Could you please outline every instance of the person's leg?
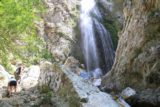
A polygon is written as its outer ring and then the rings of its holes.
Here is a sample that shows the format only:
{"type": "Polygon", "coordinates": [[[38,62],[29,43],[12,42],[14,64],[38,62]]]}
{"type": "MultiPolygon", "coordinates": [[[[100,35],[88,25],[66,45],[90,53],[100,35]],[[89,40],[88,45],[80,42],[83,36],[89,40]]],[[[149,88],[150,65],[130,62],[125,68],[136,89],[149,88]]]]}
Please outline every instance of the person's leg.
{"type": "Polygon", "coordinates": [[[12,86],[12,92],[15,93],[16,91],[17,82],[15,81],[13,81],[12,84],[13,88],[12,86]]]}
{"type": "Polygon", "coordinates": [[[13,87],[15,88],[15,91],[13,92],[17,92],[17,86],[13,87]]]}
{"type": "Polygon", "coordinates": [[[14,84],[14,92],[17,92],[17,81],[15,81],[14,84]]]}
{"type": "Polygon", "coordinates": [[[13,95],[12,94],[12,86],[10,86],[9,91],[9,96],[13,95]]]}
{"type": "Polygon", "coordinates": [[[10,91],[11,88],[9,83],[7,88],[8,96],[12,95],[11,94],[11,89],[10,91]]]}

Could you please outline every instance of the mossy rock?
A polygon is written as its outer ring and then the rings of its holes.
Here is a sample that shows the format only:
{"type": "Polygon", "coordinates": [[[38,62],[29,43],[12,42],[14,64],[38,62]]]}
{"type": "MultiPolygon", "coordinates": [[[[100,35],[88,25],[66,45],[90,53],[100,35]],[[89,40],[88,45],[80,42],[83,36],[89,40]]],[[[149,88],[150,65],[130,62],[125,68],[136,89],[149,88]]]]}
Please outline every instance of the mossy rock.
{"type": "Polygon", "coordinates": [[[118,42],[118,32],[120,28],[120,26],[116,20],[111,20],[111,17],[105,17],[103,21],[103,23],[105,27],[109,32],[111,35],[111,36],[113,43],[114,49],[116,50],[118,42]]]}
{"type": "Polygon", "coordinates": [[[77,94],[73,88],[72,84],[66,76],[65,78],[65,73],[62,78],[63,80],[62,81],[64,82],[60,89],[59,88],[58,95],[63,99],[64,99],[69,103],[70,107],[80,107],[80,100],[77,94]]]}
{"type": "Polygon", "coordinates": [[[51,90],[56,96],[60,96],[59,97],[70,105],[70,107],[79,107],[80,105],[80,100],[76,92],[75,91],[74,87],[72,83],[62,69],[59,65],[55,63],[53,64],[48,63],[44,63],[41,67],[41,74],[39,80],[39,89],[41,92],[42,93],[46,94],[47,100],[48,98],[48,92],[49,94],[51,90]]]}

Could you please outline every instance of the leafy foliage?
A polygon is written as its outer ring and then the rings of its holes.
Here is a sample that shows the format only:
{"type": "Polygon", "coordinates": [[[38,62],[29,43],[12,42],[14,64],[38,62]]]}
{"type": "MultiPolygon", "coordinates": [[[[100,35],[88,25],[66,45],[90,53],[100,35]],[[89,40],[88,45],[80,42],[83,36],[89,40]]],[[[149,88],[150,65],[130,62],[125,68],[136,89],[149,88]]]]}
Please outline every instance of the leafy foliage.
{"type": "Polygon", "coordinates": [[[24,60],[25,62],[30,61],[30,62],[34,62],[33,60],[37,59],[38,57],[42,57],[43,52],[41,51],[46,51],[44,42],[37,36],[34,21],[39,20],[41,20],[40,19],[37,14],[38,14],[44,10],[43,7],[42,2],[43,4],[42,0],[0,0],[0,46],[0,63],[6,67],[8,68],[8,63],[10,59],[10,55],[17,56],[14,58],[18,58],[24,60]]]}
{"type": "Polygon", "coordinates": [[[120,28],[117,21],[115,20],[112,19],[114,18],[106,17],[105,16],[103,23],[104,25],[111,34],[111,36],[113,43],[114,49],[116,50],[118,42],[118,32],[120,28]],[[110,20],[111,19],[113,20],[110,20]]]}

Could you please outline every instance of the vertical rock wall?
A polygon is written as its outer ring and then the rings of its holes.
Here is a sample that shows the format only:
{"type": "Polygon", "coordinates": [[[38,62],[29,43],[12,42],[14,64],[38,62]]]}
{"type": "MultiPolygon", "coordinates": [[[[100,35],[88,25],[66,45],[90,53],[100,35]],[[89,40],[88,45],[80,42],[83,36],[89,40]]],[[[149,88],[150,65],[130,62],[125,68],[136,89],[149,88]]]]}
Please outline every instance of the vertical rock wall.
{"type": "Polygon", "coordinates": [[[75,53],[73,54],[78,57],[80,56],[80,48],[78,39],[79,37],[77,26],[78,19],[79,5],[79,0],[44,0],[46,9],[46,11],[42,16],[43,20],[40,22],[38,22],[39,35],[43,37],[47,43],[47,47],[50,52],[52,53],[53,57],[56,62],[63,63],[66,58],[71,55],[74,55],[71,53],[75,53]]]}
{"type": "Polygon", "coordinates": [[[119,39],[118,47],[116,53],[116,57],[114,65],[111,71],[104,77],[103,81],[103,85],[104,87],[113,89],[113,88],[122,90],[125,87],[129,86],[137,89],[152,88],[156,88],[160,86],[160,32],[160,1],[158,0],[126,0],[124,4],[124,9],[123,9],[125,20],[123,30],[120,32],[119,39]]]}

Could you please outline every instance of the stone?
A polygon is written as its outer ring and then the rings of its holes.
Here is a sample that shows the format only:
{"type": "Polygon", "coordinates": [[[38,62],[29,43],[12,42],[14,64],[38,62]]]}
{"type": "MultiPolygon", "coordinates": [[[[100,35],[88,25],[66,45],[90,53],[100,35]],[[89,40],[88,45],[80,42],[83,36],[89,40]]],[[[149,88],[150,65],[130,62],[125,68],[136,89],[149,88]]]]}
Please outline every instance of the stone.
{"type": "Polygon", "coordinates": [[[12,106],[6,102],[2,101],[0,101],[0,107],[14,107],[12,106]]]}
{"type": "Polygon", "coordinates": [[[122,98],[118,98],[117,102],[125,107],[132,107],[127,103],[126,102],[123,98],[122,100],[122,98]]]}
{"type": "Polygon", "coordinates": [[[24,79],[23,79],[20,84],[21,88],[28,89],[29,89],[37,85],[38,83],[38,79],[36,79],[32,77],[28,77],[24,79]]]}
{"type": "Polygon", "coordinates": [[[70,68],[74,73],[79,74],[81,74],[79,73],[83,70],[79,68],[80,66],[80,62],[72,56],[71,56],[69,57],[68,57],[64,64],[64,65],[66,68],[70,68]]]}
{"type": "Polygon", "coordinates": [[[38,98],[37,95],[31,95],[30,97],[31,101],[34,101],[38,98]]]}
{"type": "Polygon", "coordinates": [[[58,91],[59,88],[61,83],[62,74],[61,70],[58,65],[54,64],[53,65],[49,63],[45,63],[41,65],[40,68],[40,72],[41,70],[40,76],[38,82],[39,84],[37,85],[42,86],[42,90],[47,91],[48,89],[48,87],[54,91],[56,91],[54,92],[58,91]]]}
{"type": "Polygon", "coordinates": [[[91,74],[90,73],[85,71],[81,71],[79,74],[79,76],[86,80],[89,80],[91,78],[91,74]]]}
{"type": "Polygon", "coordinates": [[[159,107],[160,101],[160,97],[159,99],[160,93],[160,88],[156,89],[147,89],[139,92],[135,95],[131,97],[126,100],[131,106],[138,107],[159,107]]]}
{"type": "Polygon", "coordinates": [[[37,65],[32,65],[31,67],[30,65],[29,71],[27,73],[28,76],[31,77],[35,78],[39,78],[40,72],[40,67],[37,65]]]}
{"type": "Polygon", "coordinates": [[[94,86],[90,83],[81,78],[70,70],[69,68],[65,68],[65,66],[59,66],[55,64],[44,63],[40,68],[41,72],[39,80],[39,89],[43,92],[48,91],[46,92],[50,92],[50,91],[55,93],[61,98],[65,100],[70,106],[77,107],[115,107],[119,107],[119,105],[116,101],[112,99],[111,95],[108,94],[100,91],[97,87],[94,86]],[[85,101],[83,100],[86,99],[85,101]]]}
{"type": "Polygon", "coordinates": [[[93,85],[97,87],[101,85],[101,80],[102,82],[101,78],[97,79],[94,79],[93,81],[93,85]]]}
{"type": "Polygon", "coordinates": [[[136,93],[137,92],[133,89],[129,87],[128,87],[122,91],[120,95],[121,95],[123,99],[126,99],[130,97],[135,95],[136,93]]]}
{"type": "Polygon", "coordinates": [[[27,72],[22,74],[20,86],[22,87],[20,88],[29,89],[37,85],[38,84],[38,80],[40,73],[40,67],[37,65],[32,65],[34,66],[30,66],[27,72]]]}

